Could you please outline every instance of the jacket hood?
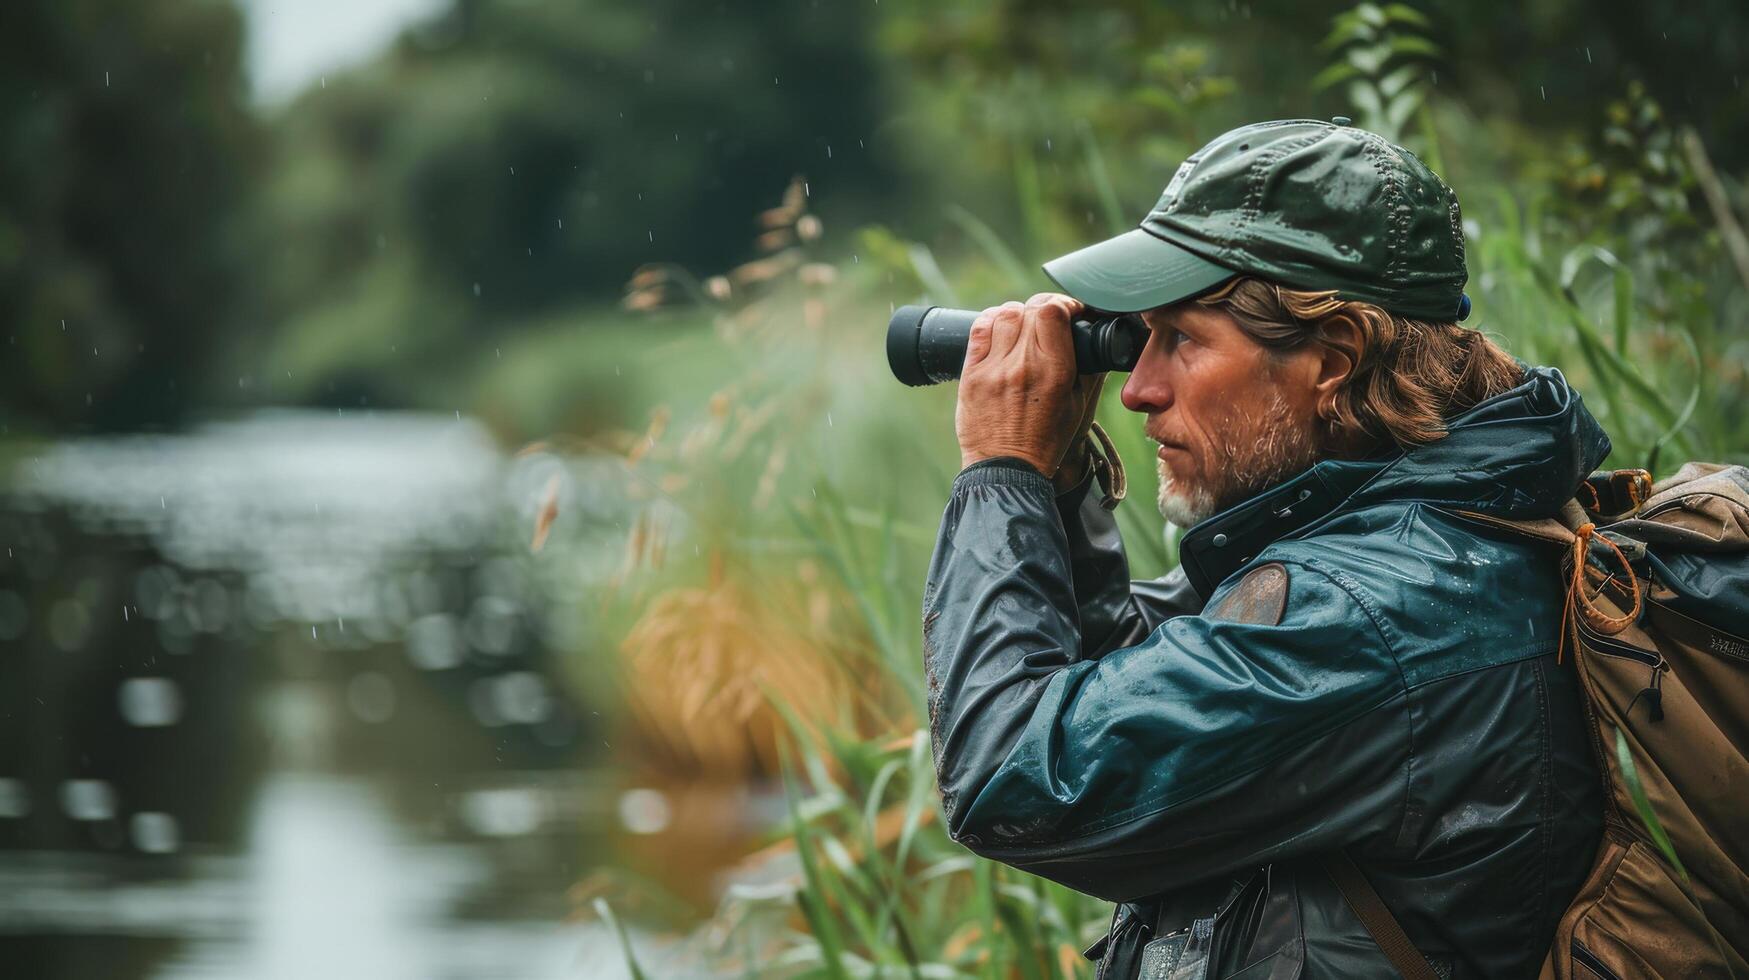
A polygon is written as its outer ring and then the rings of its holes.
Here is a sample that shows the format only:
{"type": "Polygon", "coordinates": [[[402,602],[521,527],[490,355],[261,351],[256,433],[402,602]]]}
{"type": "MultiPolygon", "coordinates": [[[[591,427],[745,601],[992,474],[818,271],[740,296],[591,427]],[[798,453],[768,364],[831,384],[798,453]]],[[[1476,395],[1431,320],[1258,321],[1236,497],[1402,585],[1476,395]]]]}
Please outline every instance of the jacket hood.
{"type": "Polygon", "coordinates": [[[1306,531],[1332,514],[1389,502],[1428,504],[1523,520],[1552,517],[1610,452],[1610,440],[1558,369],[1528,367],[1521,384],[1466,411],[1449,422],[1445,438],[1397,454],[1359,461],[1328,460],[1281,484],[1204,521],[1188,531],[1181,544],[1181,561],[1193,586],[1203,596],[1274,541],[1306,531]]]}
{"type": "Polygon", "coordinates": [[[1391,458],[1349,501],[1358,505],[1388,499],[1409,500],[1480,511],[1517,520],[1549,517],[1574,496],[1579,484],[1600,465],[1612,448],[1609,440],[1578,394],[1554,367],[1527,368],[1524,383],[1472,408],[1449,423],[1446,437],[1391,458]]]}

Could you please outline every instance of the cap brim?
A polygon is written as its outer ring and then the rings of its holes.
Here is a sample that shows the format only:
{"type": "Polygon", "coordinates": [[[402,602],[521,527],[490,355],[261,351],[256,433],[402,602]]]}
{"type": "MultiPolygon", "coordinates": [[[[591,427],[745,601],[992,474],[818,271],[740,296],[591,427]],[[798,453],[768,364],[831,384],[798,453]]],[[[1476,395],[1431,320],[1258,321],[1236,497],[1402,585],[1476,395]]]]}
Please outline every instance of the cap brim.
{"type": "Polygon", "coordinates": [[[1048,261],[1042,269],[1068,295],[1095,309],[1113,313],[1141,312],[1192,297],[1238,274],[1142,229],[1137,229],[1048,261]]]}

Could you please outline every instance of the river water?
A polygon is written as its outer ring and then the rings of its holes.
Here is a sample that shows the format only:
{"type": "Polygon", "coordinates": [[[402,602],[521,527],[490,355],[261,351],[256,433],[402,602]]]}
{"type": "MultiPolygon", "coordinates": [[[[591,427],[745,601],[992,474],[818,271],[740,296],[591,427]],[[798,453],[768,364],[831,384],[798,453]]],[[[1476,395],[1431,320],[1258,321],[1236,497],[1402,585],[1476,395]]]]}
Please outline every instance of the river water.
{"type": "Polygon", "coordinates": [[[609,528],[613,514],[588,514],[587,467],[541,455],[509,456],[472,420],[415,414],[271,412],[173,434],[74,439],[14,452],[0,483],[0,956],[5,977],[487,978],[620,976],[624,964],[611,930],[578,912],[572,887],[603,861],[614,835],[660,828],[649,791],[621,792],[611,775],[611,749],[575,656],[588,645],[584,595],[612,561],[607,548],[533,553],[528,542],[543,488],[559,477],[569,510],[609,528]]]}

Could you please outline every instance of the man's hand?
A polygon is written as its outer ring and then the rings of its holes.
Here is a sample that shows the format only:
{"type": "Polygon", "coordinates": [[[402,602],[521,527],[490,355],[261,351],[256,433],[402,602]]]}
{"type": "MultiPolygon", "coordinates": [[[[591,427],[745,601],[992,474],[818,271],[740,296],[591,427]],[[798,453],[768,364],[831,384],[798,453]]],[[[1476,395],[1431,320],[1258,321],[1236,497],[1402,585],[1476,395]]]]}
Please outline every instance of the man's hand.
{"type": "Polygon", "coordinates": [[[1069,322],[1083,305],[1064,294],[1039,293],[1024,304],[1013,302],[984,310],[972,327],[959,388],[955,423],[964,466],[1001,455],[1020,458],[1059,483],[1060,492],[1084,477],[1085,440],[1096,406],[1104,375],[1081,377],[1077,373],[1069,322]]]}

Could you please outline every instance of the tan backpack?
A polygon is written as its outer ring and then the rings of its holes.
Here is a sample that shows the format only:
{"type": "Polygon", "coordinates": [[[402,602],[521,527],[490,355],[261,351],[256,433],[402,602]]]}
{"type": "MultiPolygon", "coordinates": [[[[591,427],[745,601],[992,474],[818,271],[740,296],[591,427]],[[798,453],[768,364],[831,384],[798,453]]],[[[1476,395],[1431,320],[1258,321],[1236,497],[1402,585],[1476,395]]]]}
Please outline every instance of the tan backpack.
{"type": "Polygon", "coordinates": [[[1560,520],[1513,522],[1471,515],[1569,548],[1565,574],[1569,575],[1562,657],[1571,657],[1581,679],[1605,787],[1605,833],[1593,870],[1561,920],[1541,977],[1572,980],[1749,976],[1749,694],[1749,622],[1737,622],[1717,604],[1709,606],[1691,585],[1680,593],[1659,572],[1675,559],[1692,572],[1712,560],[1749,558],[1749,468],[1692,462],[1655,486],[1643,469],[1594,475],[1560,520]]]}
{"type": "MultiPolygon", "coordinates": [[[[1569,585],[1564,617],[1562,657],[1571,657],[1581,681],[1605,790],[1604,836],[1593,869],[1561,920],[1541,973],[1542,980],[1619,980],[1732,977],[1749,980],[1749,694],[1749,622],[1733,621],[1721,603],[1706,602],[1707,562],[1749,561],[1749,468],[1690,462],[1671,478],[1654,484],[1643,469],[1593,475],[1559,519],[1519,523],[1472,512],[1466,516],[1566,547],[1569,585]],[[1673,560],[1687,571],[1684,591],[1661,579],[1673,560]]],[[[1430,980],[1437,976],[1351,862],[1332,861],[1329,872],[1394,965],[1408,980],[1430,980]]]]}

